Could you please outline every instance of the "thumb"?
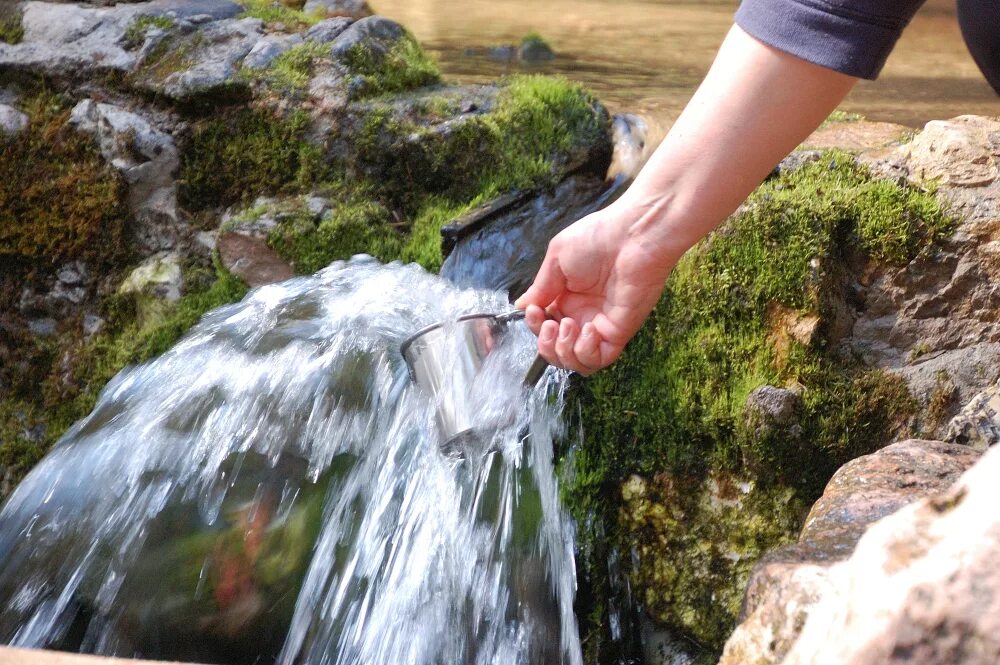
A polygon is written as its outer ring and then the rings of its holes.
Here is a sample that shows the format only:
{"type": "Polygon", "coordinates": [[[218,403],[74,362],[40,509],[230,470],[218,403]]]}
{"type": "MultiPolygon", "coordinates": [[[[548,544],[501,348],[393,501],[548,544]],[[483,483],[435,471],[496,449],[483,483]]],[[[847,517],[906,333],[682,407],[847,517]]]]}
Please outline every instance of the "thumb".
{"type": "Polygon", "coordinates": [[[566,277],[561,268],[558,259],[550,248],[535,278],[533,283],[525,293],[515,301],[514,306],[519,309],[524,309],[529,305],[536,305],[544,309],[553,303],[566,289],[566,277]]]}

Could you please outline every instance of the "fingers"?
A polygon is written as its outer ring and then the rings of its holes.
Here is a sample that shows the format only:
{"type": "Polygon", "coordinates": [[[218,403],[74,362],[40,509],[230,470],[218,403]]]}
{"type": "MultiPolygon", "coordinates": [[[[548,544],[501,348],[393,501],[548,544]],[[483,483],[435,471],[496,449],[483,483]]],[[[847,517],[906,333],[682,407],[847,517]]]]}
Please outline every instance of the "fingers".
{"type": "Polygon", "coordinates": [[[563,318],[560,322],[550,321],[543,321],[539,327],[538,349],[540,354],[552,365],[572,370],[587,376],[608,364],[602,361],[602,339],[593,324],[588,322],[581,328],[573,318],[563,318]]]}
{"type": "Polygon", "coordinates": [[[526,307],[525,312],[525,322],[530,330],[537,336],[539,336],[542,324],[544,323],[547,317],[544,310],[537,305],[531,304],[526,307]]]}

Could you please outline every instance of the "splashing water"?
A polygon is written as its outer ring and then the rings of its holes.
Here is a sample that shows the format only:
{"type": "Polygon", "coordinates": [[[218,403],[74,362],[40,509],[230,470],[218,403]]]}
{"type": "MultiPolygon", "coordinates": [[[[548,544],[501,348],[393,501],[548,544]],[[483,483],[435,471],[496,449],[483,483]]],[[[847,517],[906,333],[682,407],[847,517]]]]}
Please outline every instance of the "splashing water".
{"type": "Polygon", "coordinates": [[[509,665],[582,662],[572,603],[575,586],[570,523],[560,509],[552,462],[552,443],[561,433],[560,408],[566,377],[554,370],[532,391],[519,383],[533,356],[533,339],[523,326],[513,326],[467,392],[483,404],[479,448],[459,459],[441,452],[431,400],[411,383],[399,351],[400,342],[423,326],[474,312],[502,312],[510,307],[500,292],[461,290],[418,268],[357,258],[310,276],[256,289],[243,302],[213,311],[175,348],[151,363],[124,371],[108,385],[93,412],[74,427],[16,490],[0,514],[0,642],[18,646],[63,648],[101,654],[238,663],[509,665]]]}

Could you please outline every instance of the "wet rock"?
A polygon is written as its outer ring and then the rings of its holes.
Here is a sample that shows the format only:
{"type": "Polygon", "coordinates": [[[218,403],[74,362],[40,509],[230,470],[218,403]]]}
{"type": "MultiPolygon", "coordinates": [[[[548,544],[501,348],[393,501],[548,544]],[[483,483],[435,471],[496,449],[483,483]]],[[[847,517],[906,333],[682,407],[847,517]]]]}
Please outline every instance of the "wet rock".
{"type": "Polygon", "coordinates": [[[180,265],[180,256],[175,253],[166,253],[152,256],[133,270],[119,288],[120,293],[139,293],[174,302],[180,298],[183,285],[183,277],[180,265]]]}
{"type": "Polygon", "coordinates": [[[636,176],[651,154],[654,147],[649,141],[649,127],[645,120],[639,116],[632,114],[620,114],[614,116],[612,120],[612,129],[613,151],[612,162],[607,174],[608,179],[619,177],[632,179],[636,176]]]}
{"type": "Polygon", "coordinates": [[[16,136],[27,129],[30,122],[28,116],[14,108],[5,104],[0,103],[0,140],[5,136],[10,137],[16,136]]]}
{"type": "Polygon", "coordinates": [[[775,551],[763,557],[754,569],[747,587],[739,626],[727,643],[720,665],[736,665],[750,662],[763,664],[780,663],[796,639],[811,606],[826,595],[833,586],[826,574],[830,566],[851,556],[859,540],[870,525],[907,505],[946,489],[980,458],[980,453],[968,447],[936,441],[906,440],[889,446],[873,454],[856,459],[842,467],[829,482],[822,496],[811,509],[796,544],[775,551]]]}
{"type": "Polygon", "coordinates": [[[373,11],[365,0],[307,0],[303,8],[306,13],[320,13],[328,16],[347,17],[354,19],[359,19],[372,15],[373,11]]]}
{"type": "Polygon", "coordinates": [[[527,38],[522,43],[517,52],[518,57],[522,62],[531,63],[537,63],[550,61],[556,58],[556,54],[546,42],[539,38],[527,38]]]}
{"type": "Polygon", "coordinates": [[[221,261],[228,270],[242,279],[251,287],[261,286],[291,278],[294,274],[293,268],[260,238],[231,232],[222,234],[219,238],[217,246],[221,261]]]}
{"type": "Polygon", "coordinates": [[[951,665],[986,665],[1000,662],[1000,549],[1000,513],[995,509],[1000,499],[1000,449],[993,448],[951,488],[905,508],[874,525],[862,538],[850,559],[829,569],[827,589],[810,609],[801,634],[783,662],[787,665],[822,662],[861,665],[947,663],[951,665]]]}
{"type": "Polygon", "coordinates": [[[255,70],[266,69],[279,56],[295,46],[303,43],[303,36],[297,35],[270,35],[259,40],[245,57],[242,63],[243,67],[255,70]]]}
{"type": "Polygon", "coordinates": [[[81,101],[73,110],[70,121],[80,130],[94,136],[97,140],[104,158],[123,174],[129,187],[128,204],[137,221],[136,234],[142,246],[150,252],[174,248],[182,231],[178,223],[177,194],[174,177],[179,165],[179,153],[170,135],[153,127],[143,116],[112,105],[88,100],[81,101]]]}

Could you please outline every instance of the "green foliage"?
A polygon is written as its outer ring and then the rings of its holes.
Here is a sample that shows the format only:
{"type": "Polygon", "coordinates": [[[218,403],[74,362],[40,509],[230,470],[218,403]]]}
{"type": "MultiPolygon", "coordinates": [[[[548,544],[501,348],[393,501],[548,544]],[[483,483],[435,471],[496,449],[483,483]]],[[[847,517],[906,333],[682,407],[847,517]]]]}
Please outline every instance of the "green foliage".
{"type": "Polygon", "coordinates": [[[286,216],[282,221],[269,235],[268,243],[300,273],[312,273],[337,260],[347,259],[356,254],[367,253],[386,263],[399,258],[403,236],[391,226],[391,215],[388,209],[375,201],[355,194],[348,194],[340,198],[335,208],[317,221],[312,214],[304,210],[286,216]]]}
{"type": "MultiPolygon", "coordinates": [[[[580,86],[558,77],[516,76],[506,81],[493,110],[461,119],[445,131],[416,123],[395,113],[390,103],[373,103],[356,144],[358,166],[370,181],[381,183],[381,196],[411,222],[412,237],[403,253],[404,260],[414,260],[431,269],[441,265],[439,228],[473,206],[511,190],[551,186],[565,173],[567,160],[580,159],[595,146],[607,145],[608,119],[592,96],[580,86]]],[[[429,108],[429,100],[421,108],[429,108]]]]}
{"type": "Polygon", "coordinates": [[[320,178],[326,170],[321,149],[305,138],[309,115],[300,109],[282,117],[264,109],[240,108],[216,118],[203,120],[196,124],[193,136],[182,157],[180,199],[183,205],[192,210],[228,205],[246,198],[270,193],[302,191],[320,178]]]}
{"type": "Polygon", "coordinates": [[[4,157],[0,162],[0,262],[40,267],[79,258],[97,266],[106,265],[120,259],[128,253],[125,245],[127,208],[124,203],[125,187],[120,177],[102,158],[98,149],[90,137],[77,132],[67,124],[69,110],[63,100],[46,91],[24,100],[23,108],[31,120],[29,129],[14,137],[4,139],[4,157]]]}
{"type": "Polygon", "coordinates": [[[344,61],[351,72],[359,77],[358,86],[358,93],[362,98],[407,90],[440,83],[440,71],[436,63],[420,46],[411,34],[407,33],[392,44],[387,53],[360,43],[353,46],[344,54],[344,61]]]}
{"type": "Polygon", "coordinates": [[[292,48],[276,57],[269,67],[259,70],[243,69],[242,73],[246,78],[263,82],[275,92],[284,94],[305,91],[308,87],[316,60],[328,56],[329,47],[309,40],[292,48]]]}
{"type": "Polygon", "coordinates": [[[298,31],[316,24],[325,18],[321,13],[304,12],[299,8],[271,0],[239,0],[239,4],[244,7],[244,12],[240,16],[260,19],[272,29],[279,25],[290,31],[298,31]]]}
{"type": "Polygon", "coordinates": [[[214,271],[198,279],[198,269],[190,270],[187,281],[192,287],[175,303],[158,301],[142,302],[143,296],[132,294],[114,294],[104,300],[101,313],[106,321],[106,327],[91,339],[79,341],[58,358],[53,358],[47,375],[42,375],[38,384],[9,392],[0,402],[0,464],[11,469],[18,480],[46,453],[54,442],[75,422],[91,411],[99,393],[110,379],[127,365],[146,361],[166,351],[207,312],[219,306],[240,300],[247,291],[246,285],[217,264],[214,271]]]}
{"type": "MultiPolygon", "coordinates": [[[[832,473],[846,461],[880,448],[917,408],[903,380],[882,370],[866,368],[827,350],[824,338],[825,323],[834,306],[845,298],[847,260],[860,253],[877,262],[902,265],[950,233],[952,223],[928,192],[873,179],[848,156],[829,152],[822,160],[764,183],[751,197],[743,211],[686,256],[676,268],[656,309],[618,363],[579,385],[585,437],[574,458],[574,478],[565,491],[577,514],[618,524],[623,545],[654,537],[618,520],[609,500],[631,474],[699,484],[708,474],[751,478],[762,493],[789,493],[799,512],[784,522],[782,533],[760,537],[767,547],[793,535],[803,508],[816,499],[832,473]],[[794,387],[799,393],[794,427],[767,426],[744,409],[749,392],[764,384],[794,387]],[[817,332],[808,339],[797,339],[786,330],[789,319],[818,319],[817,332]]],[[[749,568],[716,576],[718,566],[728,567],[722,552],[710,553],[708,566],[702,543],[659,533],[659,561],[644,562],[637,588],[660,599],[661,619],[695,636],[711,649],[718,649],[732,624],[749,568]],[[651,572],[667,566],[692,575],[661,584],[651,572]],[[705,590],[726,601],[721,604],[709,601],[705,590]]],[[[757,520],[759,515],[747,507],[741,520],[757,520]]],[[[683,519],[672,533],[695,528],[683,519]]]]}
{"type": "Polygon", "coordinates": [[[0,42],[12,44],[20,43],[23,38],[24,31],[22,25],[22,11],[16,3],[12,3],[8,5],[0,6],[0,42]]]}
{"type": "Polygon", "coordinates": [[[158,28],[164,30],[168,30],[173,27],[174,22],[170,17],[159,15],[141,15],[136,18],[125,32],[124,41],[126,48],[136,48],[141,45],[145,39],[146,32],[151,28],[158,28]]]}

